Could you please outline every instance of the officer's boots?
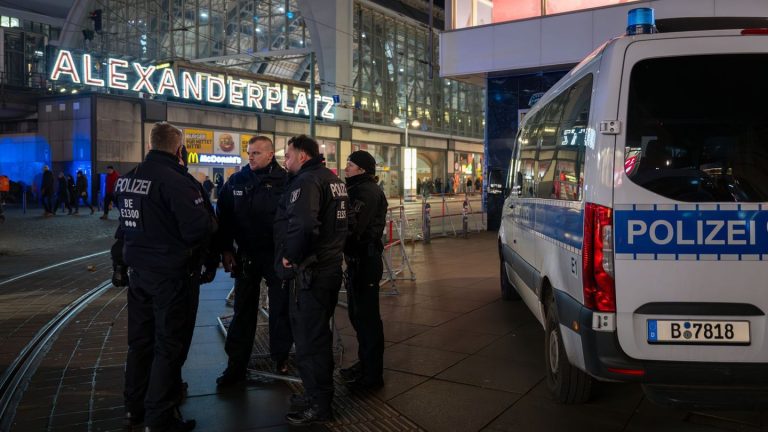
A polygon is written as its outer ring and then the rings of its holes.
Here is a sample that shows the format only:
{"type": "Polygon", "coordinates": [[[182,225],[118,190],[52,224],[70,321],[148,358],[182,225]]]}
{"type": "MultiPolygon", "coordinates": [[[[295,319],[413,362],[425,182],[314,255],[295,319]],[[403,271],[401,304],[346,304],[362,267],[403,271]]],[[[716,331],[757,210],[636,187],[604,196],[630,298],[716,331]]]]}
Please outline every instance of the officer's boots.
{"type": "Polygon", "coordinates": [[[334,421],[333,414],[331,408],[323,409],[318,404],[313,404],[300,411],[288,413],[285,418],[290,425],[299,426],[308,426],[314,424],[320,424],[334,421]]]}

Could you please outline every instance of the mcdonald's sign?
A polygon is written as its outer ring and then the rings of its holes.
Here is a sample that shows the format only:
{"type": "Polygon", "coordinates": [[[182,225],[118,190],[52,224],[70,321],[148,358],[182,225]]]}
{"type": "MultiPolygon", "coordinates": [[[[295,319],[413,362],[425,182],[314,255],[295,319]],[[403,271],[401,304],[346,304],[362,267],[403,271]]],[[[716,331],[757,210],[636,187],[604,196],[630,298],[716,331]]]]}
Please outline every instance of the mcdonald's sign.
{"type": "Polygon", "coordinates": [[[199,162],[199,156],[197,152],[189,152],[187,156],[187,163],[190,164],[198,164],[199,162]]]}

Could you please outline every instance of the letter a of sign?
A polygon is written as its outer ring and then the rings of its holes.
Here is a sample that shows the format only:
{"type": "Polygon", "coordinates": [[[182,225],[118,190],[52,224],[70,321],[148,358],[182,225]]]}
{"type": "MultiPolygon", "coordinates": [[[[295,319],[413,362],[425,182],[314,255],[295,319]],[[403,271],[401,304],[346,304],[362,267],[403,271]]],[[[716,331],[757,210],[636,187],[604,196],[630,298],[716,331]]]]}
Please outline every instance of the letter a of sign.
{"type": "Polygon", "coordinates": [[[70,52],[66,50],[60,50],[59,52],[51,74],[51,81],[59,81],[60,75],[65,74],[70,75],[73,83],[79,84],[81,81],[76,69],[74,61],[70,52]]]}

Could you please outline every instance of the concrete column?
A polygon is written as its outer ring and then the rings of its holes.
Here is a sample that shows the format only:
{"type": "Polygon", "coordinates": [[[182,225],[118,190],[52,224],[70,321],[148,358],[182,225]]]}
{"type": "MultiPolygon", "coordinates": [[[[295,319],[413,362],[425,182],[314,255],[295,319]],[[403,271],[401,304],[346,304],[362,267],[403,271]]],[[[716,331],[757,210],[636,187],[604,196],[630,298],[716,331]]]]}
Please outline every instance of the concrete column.
{"type": "Polygon", "coordinates": [[[322,94],[329,96],[338,94],[342,100],[336,107],[336,120],[342,122],[352,122],[352,68],[353,0],[297,0],[300,12],[304,17],[311,36],[311,47],[316,53],[322,94]]]}

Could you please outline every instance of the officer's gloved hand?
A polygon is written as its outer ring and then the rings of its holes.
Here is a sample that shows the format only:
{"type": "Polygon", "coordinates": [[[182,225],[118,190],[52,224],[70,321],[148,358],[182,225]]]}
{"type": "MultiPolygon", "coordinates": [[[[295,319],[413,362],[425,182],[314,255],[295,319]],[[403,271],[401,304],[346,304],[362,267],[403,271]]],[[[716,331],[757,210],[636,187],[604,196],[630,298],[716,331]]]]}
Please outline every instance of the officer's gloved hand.
{"type": "Polygon", "coordinates": [[[124,287],[128,286],[129,282],[128,275],[128,270],[127,266],[119,264],[113,264],[112,284],[116,287],[124,287]]]}
{"type": "Polygon", "coordinates": [[[216,267],[212,267],[204,266],[200,276],[200,283],[203,284],[209,283],[213,281],[215,277],[216,273],[216,267]]]}

